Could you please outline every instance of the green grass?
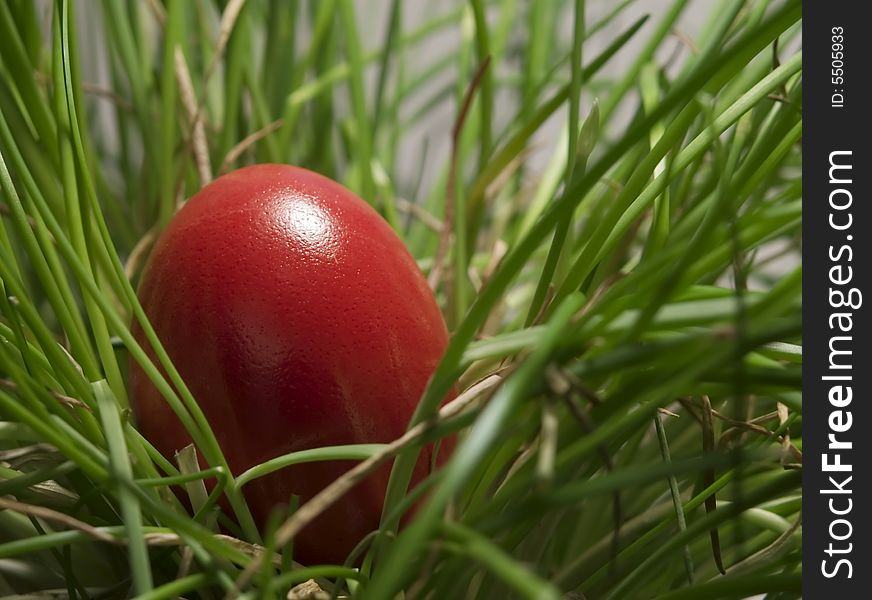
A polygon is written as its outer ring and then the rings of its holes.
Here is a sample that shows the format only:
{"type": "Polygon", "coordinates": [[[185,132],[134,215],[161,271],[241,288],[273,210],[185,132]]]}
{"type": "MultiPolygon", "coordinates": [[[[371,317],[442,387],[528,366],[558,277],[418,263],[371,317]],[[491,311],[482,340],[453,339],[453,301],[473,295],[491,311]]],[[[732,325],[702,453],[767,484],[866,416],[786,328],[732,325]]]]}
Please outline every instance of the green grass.
{"type": "MultiPolygon", "coordinates": [[[[672,1],[645,15],[635,2],[480,0],[434,3],[422,12],[399,0],[384,3],[382,13],[354,0],[128,1],[34,3],[0,2],[0,560],[0,594],[61,590],[72,597],[278,597],[312,577],[333,596],[363,598],[569,598],[691,598],[799,598],[801,571],[800,479],[802,441],[800,271],[802,90],[799,0],[672,1]],[[203,413],[148,324],[134,291],[145,255],[179,204],[222,171],[264,160],[297,164],[332,176],[372,203],[404,240],[433,284],[453,336],[401,441],[315,449],[274,458],[243,473],[232,473],[203,413]],[[363,541],[346,565],[300,565],[291,561],[293,536],[321,507],[305,502],[285,521],[258,532],[245,503],[245,483],[294,463],[338,459],[356,461],[358,477],[387,461],[394,462],[380,529],[363,541]],[[201,454],[200,465],[168,461],[138,431],[128,407],[127,358],[138,361],[189,431],[201,454]],[[408,484],[423,441],[454,434],[460,440],[451,460],[412,490],[408,484]],[[104,52],[105,84],[86,80],[82,66],[104,52]],[[682,16],[700,6],[710,12],[699,32],[686,30],[682,16]],[[130,331],[138,321],[158,358],[153,364],[130,331]],[[191,516],[169,488],[185,484],[197,513],[191,516]],[[214,534],[215,506],[231,507],[220,519],[227,534],[214,534]],[[452,385],[461,396],[432,420],[452,385]],[[400,529],[401,516],[421,500],[415,519],[400,529]],[[454,127],[431,124],[448,107],[454,127]],[[201,482],[212,477],[219,484],[208,494],[201,482]],[[383,37],[372,35],[373,19],[383,24],[383,37]]],[[[350,482],[341,479],[320,498],[330,500],[350,482]]]]}

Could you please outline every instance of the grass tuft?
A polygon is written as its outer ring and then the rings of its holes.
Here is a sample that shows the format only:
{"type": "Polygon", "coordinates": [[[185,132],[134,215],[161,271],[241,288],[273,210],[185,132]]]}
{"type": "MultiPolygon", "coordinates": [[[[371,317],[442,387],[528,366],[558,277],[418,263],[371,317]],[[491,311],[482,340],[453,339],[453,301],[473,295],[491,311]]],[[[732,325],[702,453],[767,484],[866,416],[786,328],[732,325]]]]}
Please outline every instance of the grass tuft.
{"type": "Polygon", "coordinates": [[[479,0],[432,3],[293,0],[98,2],[0,3],[0,593],[152,598],[279,597],[313,588],[338,598],[626,598],[799,597],[801,580],[802,354],[800,241],[802,101],[799,0],[672,0],[645,14],[635,2],[479,0]],[[451,329],[451,342],[403,436],[394,442],[317,448],[271,458],[243,473],[233,473],[201,408],[159,342],[134,293],[139,272],[157,236],[182,202],[215,176],[242,165],[268,161],[295,163],[335,178],[370,202],[406,242],[433,287],[451,329]],[[301,565],[293,561],[294,536],[312,519],[384,464],[393,464],[381,522],[342,565],[301,565]],[[296,463],[348,460],[356,465],[312,500],[294,500],[264,531],[258,531],[244,498],[247,483],[296,463]],[[161,456],[137,430],[128,406],[126,363],[139,362],[197,444],[178,458],[161,456]],[[423,446],[450,435],[459,441],[451,459],[410,490],[411,473],[423,446]],[[141,328],[156,358],[137,343],[133,328],[141,328]],[[440,410],[441,401],[454,386],[459,396],[440,410]]]}

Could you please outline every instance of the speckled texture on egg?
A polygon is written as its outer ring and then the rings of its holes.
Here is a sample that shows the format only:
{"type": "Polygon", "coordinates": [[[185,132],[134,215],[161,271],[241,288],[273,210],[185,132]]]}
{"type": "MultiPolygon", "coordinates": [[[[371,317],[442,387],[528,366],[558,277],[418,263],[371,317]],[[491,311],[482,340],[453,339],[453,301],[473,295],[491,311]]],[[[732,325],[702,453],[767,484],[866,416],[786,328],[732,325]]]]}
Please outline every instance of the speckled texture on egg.
{"type": "MultiPolygon", "coordinates": [[[[402,435],[419,397],[447,344],[447,333],[441,314],[422,274],[399,238],[368,204],[337,183],[308,170],[284,165],[264,164],[244,168],[223,176],[197,193],[177,214],[159,240],[145,268],[139,290],[140,300],[168,353],[207,416],[235,474],[277,455],[308,448],[340,444],[386,442],[402,435]]],[[[300,534],[295,545],[295,558],[308,563],[341,562],[359,540],[378,525],[388,472],[386,468],[357,488],[300,534]]],[[[263,526],[271,508],[297,494],[305,501],[353,465],[321,462],[291,467],[249,484],[243,489],[257,521],[263,526]]],[[[190,442],[183,427],[137,364],[131,364],[130,384],[138,428],[167,457],[190,442]]],[[[423,452],[415,477],[425,476],[430,452],[423,452]]]]}

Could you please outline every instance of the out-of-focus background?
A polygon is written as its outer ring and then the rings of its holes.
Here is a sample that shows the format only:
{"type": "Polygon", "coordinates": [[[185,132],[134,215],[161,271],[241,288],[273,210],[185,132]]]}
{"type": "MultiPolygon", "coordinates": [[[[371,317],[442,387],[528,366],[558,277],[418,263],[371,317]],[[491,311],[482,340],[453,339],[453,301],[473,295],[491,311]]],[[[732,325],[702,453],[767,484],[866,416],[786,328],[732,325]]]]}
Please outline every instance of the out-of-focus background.
{"type": "MultiPolygon", "coordinates": [[[[423,164],[423,176],[418,187],[427,190],[450,149],[450,131],[458,110],[455,94],[446,93],[436,107],[404,133],[398,156],[398,172],[408,174],[408,185],[417,180],[423,164]]],[[[636,0],[631,10],[624,11],[594,35],[583,48],[586,56],[595,56],[642,15],[651,15],[643,27],[609,63],[608,71],[619,77],[645,43],[667,5],[661,0],[636,0]]],[[[112,53],[91,42],[103,38],[102,10],[96,1],[78,3],[79,24],[88,43],[83,45],[83,76],[97,87],[109,87],[110,75],[107,59],[112,53]]],[[[671,64],[673,70],[680,68],[682,54],[695,51],[694,38],[711,12],[712,0],[691,0],[673,31],[672,40],[657,55],[664,65],[671,64]]],[[[429,36],[416,46],[414,60],[415,71],[422,71],[455,53],[462,35],[472,35],[473,23],[469,15],[466,32],[452,26],[429,36]]],[[[376,50],[385,37],[390,18],[391,0],[363,0],[357,3],[364,50],[376,50]]],[[[435,17],[449,13],[467,4],[462,0],[403,0],[403,30],[412,31],[435,17]]],[[[534,177],[536,166],[544,166],[565,125],[565,108],[561,108],[534,137],[534,150],[530,157],[534,177]]],[[[453,91],[458,79],[456,64],[452,65],[424,84],[417,93],[422,105],[441,90],[453,91]]],[[[515,61],[498,65],[497,78],[517,76],[526,48],[517,36],[518,42],[510,49],[515,61]]],[[[498,98],[495,130],[514,116],[517,100],[505,91],[498,98]]],[[[586,3],[587,23],[595,23],[612,11],[618,3],[612,0],[593,0],[586,3]]],[[[572,35],[571,18],[560,20],[561,28],[553,34],[568,42],[572,35]]],[[[105,144],[116,138],[108,113],[102,121],[105,144]]],[[[582,116],[588,113],[597,92],[589,90],[582,96],[582,116]]],[[[570,8],[567,2],[556,0],[542,0],[550,10],[565,12],[570,8]]],[[[634,107],[626,101],[620,108],[615,123],[626,122],[634,107]]],[[[44,0],[46,29],[50,20],[51,3],[44,0]]],[[[342,105],[348,101],[344,90],[339,90],[335,100],[342,105]]],[[[303,45],[311,33],[304,28],[297,28],[303,45]]],[[[368,84],[374,88],[376,84],[376,69],[370,69],[368,84]]],[[[509,26],[522,31],[529,27],[529,22],[519,22],[509,26]]],[[[415,102],[404,107],[408,116],[416,110],[415,102]]],[[[142,0],[141,11],[149,11],[149,0],[142,0]]],[[[301,3],[301,12],[305,16],[309,3],[301,3]]],[[[487,15],[496,24],[498,14],[487,15]]]]}
{"type": "MultiPolygon", "coordinates": [[[[669,3],[662,0],[639,0],[633,3],[634,8],[618,16],[585,44],[584,51],[587,57],[596,56],[637,18],[645,14],[651,15],[644,26],[610,62],[605,77],[611,72],[617,79],[632,62],[669,3]]],[[[424,120],[410,131],[399,157],[408,172],[416,172],[424,148],[440,157],[446,156],[450,148],[450,131],[458,109],[451,95],[424,120]]],[[[671,62],[673,71],[680,66],[681,53],[694,51],[693,40],[710,12],[712,0],[691,0],[673,32],[670,50],[658,52],[663,65],[671,62]]],[[[535,136],[534,152],[530,157],[530,165],[544,167],[565,125],[565,108],[561,108],[535,136]]],[[[436,15],[463,4],[462,0],[406,0],[406,25],[412,29],[436,15]]],[[[462,32],[452,27],[425,41],[420,47],[417,59],[424,64],[435,62],[458,47],[462,32]]],[[[367,31],[372,31],[374,40],[383,40],[391,0],[375,0],[361,3],[359,15],[367,31]]],[[[586,21],[594,24],[612,11],[619,2],[612,0],[593,0],[586,3],[586,21]]],[[[452,84],[457,79],[457,71],[452,68],[429,82],[421,91],[421,97],[426,98],[439,89],[452,84]]],[[[503,110],[495,116],[503,124],[514,115],[517,99],[503,92],[497,105],[503,110]]],[[[571,17],[561,20],[561,30],[553,32],[568,43],[572,36],[571,17]]],[[[516,73],[524,59],[525,46],[519,43],[513,50],[516,73]]],[[[582,116],[588,113],[596,92],[589,91],[582,96],[582,116]]],[[[627,103],[620,107],[618,122],[626,122],[634,107],[627,103]]],[[[554,0],[543,0],[555,10],[567,10],[568,3],[554,0]]],[[[498,65],[497,77],[512,77],[505,65],[498,65]]],[[[436,175],[432,169],[426,173],[422,188],[436,175]]],[[[528,22],[519,22],[514,26],[522,30],[530,27],[528,22]]]]}

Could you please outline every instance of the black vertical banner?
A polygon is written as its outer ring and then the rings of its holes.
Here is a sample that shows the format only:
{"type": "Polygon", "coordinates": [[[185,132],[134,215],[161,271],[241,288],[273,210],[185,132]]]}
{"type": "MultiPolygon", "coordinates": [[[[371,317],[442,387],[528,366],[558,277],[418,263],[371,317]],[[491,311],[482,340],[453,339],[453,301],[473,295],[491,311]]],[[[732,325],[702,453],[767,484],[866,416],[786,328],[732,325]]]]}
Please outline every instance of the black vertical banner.
{"type": "Polygon", "coordinates": [[[872,302],[869,275],[872,220],[868,206],[872,199],[872,165],[870,161],[872,97],[869,82],[872,65],[872,25],[868,3],[845,0],[807,0],[803,2],[803,365],[803,573],[805,598],[869,598],[872,579],[872,533],[867,525],[872,485],[872,419],[870,385],[872,366],[865,351],[872,340],[868,302],[872,302]]]}

